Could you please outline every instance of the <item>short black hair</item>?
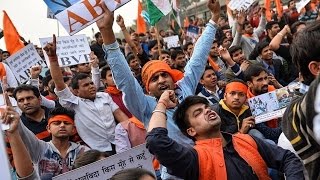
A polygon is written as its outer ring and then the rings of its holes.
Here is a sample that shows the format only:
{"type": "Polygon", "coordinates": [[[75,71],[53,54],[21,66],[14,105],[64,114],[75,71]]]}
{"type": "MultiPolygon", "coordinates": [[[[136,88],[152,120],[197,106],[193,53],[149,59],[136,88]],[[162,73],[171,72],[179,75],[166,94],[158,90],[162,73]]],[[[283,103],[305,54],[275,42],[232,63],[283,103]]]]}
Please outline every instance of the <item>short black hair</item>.
{"type": "Polygon", "coordinates": [[[97,161],[100,160],[101,157],[106,157],[111,156],[107,153],[109,152],[101,152],[97,150],[93,149],[89,150],[80,154],[76,159],[73,166],[73,169],[77,169],[78,168],[97,161]]]}
{"type": "Polygon", "coordinates": [[[189,96],[183,100],[178,106],[173,115],[173,119],[175,123],[183,134],[195,141],[195,138],[191,136],[187,133],[187,129],[191,127],[189,120],[189,119],[187,116],[186,111],[193,105],[198,104],[202,104],[209,105],[209,101],[206,98],[198,96],[189,96]]]}
{"type": "Polygon", "coordinates": [[[181,50],[176,50],[172,51],[171,55],[171,59],[175,61],[178,56],[180,55],[184,55],[184,52],[181,50]]]}
{"type": "Polygon", "coordinates": [[[239,50],[240,50],[242,51],[242,47],[237,45],[233,46],[231,46],[228,50],[229,54],[230,54],[232,58],[233,54],[234,53],[239,50]]]}
{"type": "Polygon", "coordinates": [[[205,68],[205,69],[201,77],[202,80],[205,72],[205,71],[209,70],[213,70],[215,73],[216,75],[216,73],[212,67],[213,66],[208,66],[208,64],[205,68]]]}
{"type": "Polygon", "coordinates": [[[126,58],[128,65],[134,58],[135,60],[135,57],[133,53],[129,53],[126,58]]]}
{"type": "Polygon", "coordinates": [[[265,29],[268,30],[272,29],[273,25],[278,24],[279,26],[279,23],[275,21],[269,21],[266,25],[265,29]]]}
{"type": "Polygon", "coordinates": [[[293,23],[290,28],[292,34],[298,33],[297,32],[297,30],[298,26],[302,25],[306,25],[306,23],[301,21],[297,21],[293,23]]]}
{"type": "Polygon", "coordinates": [[[243,85],[247,86],[247,84],[241,79],[236,79],[238,78],[230,80],[227,84],[234,82],[238,82],[243,84],[243,85]]]}
{"type": "Polygon", "coordinates": [[[43,79],[43,86],[48,86],[49,82],[52,80],[52,76],[50,74],[48,75],[44,78],[43,79]]]}
{"type": "Polygon", "coordinates": [[[94,37],[95,35],[95,39],[97,39],[100,35],[101,37],[101,33],[100,32],[96,32],[98,33],[95,33],[94,37]]]}
{"type": "Polygon", "coordinates": [[[112,176],[111,179],[112,180],[140,180],[141,178],[142,177],[146,175],[153,177],[155,179],[157,178],[150,172],[144,169],[140,168],[128,168],[130,169],[126,169],[119,171],[112,176]]]}
{"type": "Polygon", "coordinates": [[[79,89],[79,80],[86,79],[86,78],[90,78],[90,76],[88,74],[84,73],[79,73],[74,76],[73,77],[71,81],[71,85],[72,89],[79,89]]]}
{"type": "Polygon", "coordinates": [[[190,41],[189,41],[184,45],[183,46],[183,50],[186,51],[187,51],[189,45],[193,45],[194,44],[190,41]]]}
{"type": "Polygon", "coordinates": [[[265,72],[268,73],[268,72],[265,68],[260,65],[250,65],[246,71],[244,71],[244,81],[252,81],[253,77],[255,77],[259,76],[261,72],[265,72]]]}
{"type": "Polygon", "coordinates": [[[260,54],[261,54],[264,48],[269,46],[269,43],[266,41],[262,41],[260,42],[255,46],[257,46],[256,50],[257,48],[257,53],[260,54]]]}
{"type": "Polygon", "coordinates": [[[2,51],[2,54],[6,53],[10,56],[11,55],[9,51],[2,51]]]}
{"type": "Polygon", "coordinates": [[[295,39],[291,45],[290,54],[292,55],[292,59],[294,63],[298,68],[304,80],[304,84],[308,85],[312,84],[311,83],[315,78],[315,76],[311,73],[309,69],[309,65],[311,61],[315,61],[320,62],[320,50],[319,52],[320,46],[319,40],[320,38],[320,21],[318,20],[317,20],[307,25],[305,29],[300,33],[298,33],[295,39]]]}
{"type": "Polygon", "coordinates": [[[75,111],[69,108],[61,107],[57,107],[53,109],[52,109],[49,114],[49,118],[50,118],[57,115],[65,115],[69,117],[74,120],[75,116],[75,111]]]}
{"type": "Polygon", "coordinates": [[[17,87],[15,89],[13,93],[13,97],[17,100],[16,96],[17,94],[18,93],[22,91],[33,91],[34,95],[38,98],[40,97],[40,93],[37,87],[31,85],[23,84],[21,85],[20,85],[17,87]]]}
{"type": "Polygon", "coordinates": [[[106,77],[107,71],[111,70],[109,66],[106,66],[102,68],[100,73],[101,77],[101,79],[106,79],[106,77]]]}

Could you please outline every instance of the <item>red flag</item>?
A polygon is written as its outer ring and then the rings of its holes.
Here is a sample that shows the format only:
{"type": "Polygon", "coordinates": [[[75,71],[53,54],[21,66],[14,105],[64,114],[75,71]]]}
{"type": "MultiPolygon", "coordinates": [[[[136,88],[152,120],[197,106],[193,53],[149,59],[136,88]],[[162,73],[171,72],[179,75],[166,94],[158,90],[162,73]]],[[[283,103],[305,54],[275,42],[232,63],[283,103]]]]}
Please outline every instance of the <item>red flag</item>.
{"type": "Polygon", "coordinates": [[[142,16],[141,15],[142,9],[142,5],[140,1],[141,0],[138,0],[138,10],[137,25],[137,33],[146,33],[146,25],[144,20],[142,16]]]}
{"type": "Polygon", "coordinates": [[[24,45],[20,40],[20,36],[12,22],[9,17],[5,11],[2,12],[4,13],[3,20],[3,29],[5,42],[7,51],[9,51],[11,55],[18,51],[22,48],[24,47],[24,45]]]}

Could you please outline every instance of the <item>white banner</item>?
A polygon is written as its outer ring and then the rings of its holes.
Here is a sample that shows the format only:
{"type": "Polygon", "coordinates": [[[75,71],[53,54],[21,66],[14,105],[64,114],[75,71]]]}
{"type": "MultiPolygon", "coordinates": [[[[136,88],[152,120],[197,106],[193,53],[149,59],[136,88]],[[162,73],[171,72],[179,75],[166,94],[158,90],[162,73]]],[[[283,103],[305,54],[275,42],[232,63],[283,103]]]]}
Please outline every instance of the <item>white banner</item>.
{"type": "MultiPolygon", "coordinates": [[[[91,51],[89,45],[87,38],[85,35],[77,35],[75,36],[63,36],[57,37],[56,41],[56,52],[57,54],[60,67],[64,67],[78,64],[87,63],[91,60],[90,59],[89,55],[91,51]]],[[[42,47],[45,47],[46,44],[52,42],[52,37],[48,38],[41,38],[39,39],[42,47]]],[[[48,67],[49,65],[49,60],[47,55],[44,51],[45,58],[47,62],[48,67]]]]}
{"type": "Polygon", "coordinates": [[[3,133],[3,132],[0,128],[0,161],[2,165],[2,168],[1,166],[0,171],[1,179],[7,179],[5,180],[9,179],[8,180],[12,179],[11,176],[10,170],[9,163],[7,155],[3,133]]]}
{"type": "Polygon", "coordinates": [[[76,3],[59,13],[55,15],[55,16],[70,35],[73,35],[96,21],[101,18],[104,12],[101,6],[101,3],[105,3],[110,11],[113,11],[118,8],[130,1],[131,0],[83,0],[76,3]]]}
{"type": "Polygon", "coordinates": [[[228,7],[232,10],[238,10],[238,11],[242,10],[246,10],[256,1],[254,0],[231,0],[228,5],[228,7]]]}
{"type": "Polygon", "coordinates": [[[163,39],[166,44],[168,49],[178,47],[180,47],[179,38],[177,34],[176,36],[172,36],[163,38],[163,39]]]}
{"type": "Polygon", "coordinates": [[[31,67],[36,64],[42,65],[42,60],[32,43],[29,44],[17,52],[9,57],[6,61],[10,68],[13,72],[16,78],[20,83],[24,83],[29,80],[30,74],[29,72],[31,67]]]}
{"type": "Polygon", "coordinates": [[[104,180],[109,179],[117,172],[124,169],[133,168],[142,168],[148,170],[154,174],[154,171],[152,163],[153,157],[146,148],[146,144],[143,144],[122,153],[117,154],[107,158],[79,168],[55,177],[53,177],[53,180],[104,180]]]}

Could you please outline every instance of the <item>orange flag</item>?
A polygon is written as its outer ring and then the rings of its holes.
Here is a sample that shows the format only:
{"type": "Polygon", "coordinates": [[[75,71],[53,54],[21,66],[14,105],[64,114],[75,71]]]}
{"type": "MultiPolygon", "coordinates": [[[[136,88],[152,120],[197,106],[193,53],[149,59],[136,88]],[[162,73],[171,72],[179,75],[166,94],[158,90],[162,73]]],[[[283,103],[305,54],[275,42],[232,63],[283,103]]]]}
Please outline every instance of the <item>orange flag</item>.
{"type": "Polygon", "coordinates": [[[272,15],[271,14],[271,8],[270,10],[271,6],[271,1],[269,0],[265,0],[265,5],[266,13],[266,17],[267,21],[271,21],[272,16],[271,18],[272,15]]]}
{"type": "Polygon", "coordinates": [[[7,51],[9,51],[11,55],[18,51],[25,46],[24,45],[20,40],[20,36],[12,22],[9,17],[5,11],[2,12],[4,13],[3,20],[3,28],[5,43],[7,51]]]}
{"type": "Polygon", "coordinates": [[[142,16],[141,15],[142,9],[142,5],[140,1],[141,0],[138,0],[138,10],[137,25],[137,33],[146,33],[146,25],[144,20],[142,16]]]}

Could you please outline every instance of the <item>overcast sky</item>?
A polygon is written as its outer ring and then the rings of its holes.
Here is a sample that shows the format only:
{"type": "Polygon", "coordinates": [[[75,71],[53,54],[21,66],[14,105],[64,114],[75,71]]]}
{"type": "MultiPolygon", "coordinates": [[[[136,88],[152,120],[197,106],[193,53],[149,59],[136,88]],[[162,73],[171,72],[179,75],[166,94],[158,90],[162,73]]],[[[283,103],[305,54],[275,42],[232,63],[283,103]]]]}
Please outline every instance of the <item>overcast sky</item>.
{"type": "MultiPolygon", "coordinates": [[[[47,18],[47,7],[45,3],[41,0],[0,0],[0,28],[3,29],[3,15],[2,10],[5,10],[11,19],[20,35],[24,37],[27,40],[31,40],[35,45],[40,45],[38,38],[45,37],[49,37],[53,34],[58,34],[58,25],[57,20],[47,18]]],[[[133,24],[133,20],[137,18],[137,0],[133,0],[115,11],[115,16],[120,13],[124,18],[127,26],[133,24]]],[[[94,24],[79,32],[78,34],[85,34],[88,36],[92,37],[92,27],[97,33],[98,29],[95,24],[94,24]]],[[[59,36],[68,35],[64,29],[59,23],[59,36]]],[[[0,48],[5,50],[4,39],[3,37],[0,41],[0,48]]],[[[115,22],[114,27],[114,31],[116,32],[120,30],[115,22]]]]}

